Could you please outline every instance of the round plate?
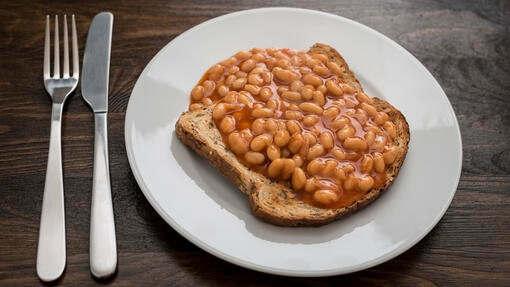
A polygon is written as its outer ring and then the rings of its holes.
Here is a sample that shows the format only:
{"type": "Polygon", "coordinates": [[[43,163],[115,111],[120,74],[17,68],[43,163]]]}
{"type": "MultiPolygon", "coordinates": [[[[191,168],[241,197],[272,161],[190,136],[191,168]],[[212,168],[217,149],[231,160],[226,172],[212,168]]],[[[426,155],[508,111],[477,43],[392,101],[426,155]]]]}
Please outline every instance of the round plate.
{"type": "Polygon", "coordinates": [[[461,171],[462,153],[460,132],[454,112],[445,94],[437,82],[421,63],[403,48],[383,35],[359,23],[337,16],[316,11],[288,8],[264,8],[228,14],[203,23],[187,31],[167,44],[150,62],[140,76],[133,90],[128,106],[125,123],[125,140],[130,165],[138,184],[152,206],[176,231],[201,248],[220,258],[244,267],[268,273],[296,276],[324,276],[348,273],[368,268],[386,261],[404,252],[424,237],[436,224],[447,210],[456,190],[461,171]],[[390,189],[372,204],[348,217],[319,228],[284,228],[261,222],[252,215],[246,196],[223,177],[218,171],[180,142],[173,129],[179,114],[187,109],[190,91],[209,67],[241,50],[247,50],[253,47],[283,47],[306,50],[318,41],[332,46],[343,55],[369,95],[386,99],[405,114],[410,127],[411,139],[407,157],[397,179],[390,189]]]}

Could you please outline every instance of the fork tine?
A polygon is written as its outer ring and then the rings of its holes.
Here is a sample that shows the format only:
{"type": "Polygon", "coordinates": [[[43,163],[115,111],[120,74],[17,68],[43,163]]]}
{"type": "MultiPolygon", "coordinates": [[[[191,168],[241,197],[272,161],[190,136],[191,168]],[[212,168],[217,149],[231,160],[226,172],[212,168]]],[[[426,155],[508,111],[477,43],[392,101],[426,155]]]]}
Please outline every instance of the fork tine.
{"type": "Polygon", "coordinates": [[[59,42],[58,15],[56,15],[55,18],[54,40],[54,67],[53,76],[54,78],[58,78],[60,77],[60,73],[59,50],[59,42]]]}
{"type": "Polygon", "coordinates": [[[73,13],[72,18],[72,43],[73,63],[73,77],[77,79],[78,79],[79,75],[79,57],[78,52],[77,35],[75,19],[75,15],[73,13]]]}
{"type": "Polygon", "coordinates": [[[50,18],[47,14],[46,19],[45,38],[44,51],[44,55],[43,74],[43,79],[45,80],[50,78],[50,18]]]}
{"type": "Polygon", "coordinates": [[[64,50],[63,54],[64,58],[63,67],[63,78],[69,78],[69,51],[68,34],[67,17],[64,13],[63,25],[64,41],[64,50]]]}

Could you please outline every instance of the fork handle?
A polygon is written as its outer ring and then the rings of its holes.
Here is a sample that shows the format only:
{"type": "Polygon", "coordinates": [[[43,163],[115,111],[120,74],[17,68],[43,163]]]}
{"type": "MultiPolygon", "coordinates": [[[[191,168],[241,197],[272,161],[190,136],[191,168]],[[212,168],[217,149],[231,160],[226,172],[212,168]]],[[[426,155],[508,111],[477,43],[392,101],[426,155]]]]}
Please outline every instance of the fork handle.
{"type": "Polygon", "coordinates": [[[63,185],[62,160],[61,151],[61,121],[63,104],[59,103],[52,103],[51,126],[49,148],[41,215],[36,267],[38,276],[41,280],[46,282],[55,280],[59,278],[63,272],[66,264],[65,220],[63,185]]]}
{"type": "Polygon", "coordinates": [[[117,264],[117,259],[116,240],[114,218],[111,194],[109,162],[108,157],[107,122],[107,113],[94,113],[95,117],[95,136],[94,155],[93,184],[91,210],[90,243],[90,263],[91,273],[98,278],[104,278],[110,276],[115,272],[117,264]]]}

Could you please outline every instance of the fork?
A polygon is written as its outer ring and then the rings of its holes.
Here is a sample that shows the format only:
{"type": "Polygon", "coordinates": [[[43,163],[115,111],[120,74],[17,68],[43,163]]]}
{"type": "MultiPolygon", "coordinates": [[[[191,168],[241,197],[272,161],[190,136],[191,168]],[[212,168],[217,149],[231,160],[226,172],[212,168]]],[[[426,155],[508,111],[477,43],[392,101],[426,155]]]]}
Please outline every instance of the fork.
{"type": "Polygon", "coordinates": [[[76,27],[74,14],[72,17],[72,54],[73,68],[71,76],[69,69],[69,47],[67,18],[64,14],[63,27],[64,40],[63,63],[63,74],[60,73],[60,62],[58,14],[55,18],[54,39],[53,76],[50,72],[50,16],[46,15],[43,73],[44,85],[52,100],[51,126],[47,168],[44,189],[37,255],[37,274],[42,281],[52,281],[58,279],[64,271],[66,260],[65,225],[65,219],[61,145],[61,123],[63,106],[67,98],[76,88],[79,80],[79,63],[76,27]]]}

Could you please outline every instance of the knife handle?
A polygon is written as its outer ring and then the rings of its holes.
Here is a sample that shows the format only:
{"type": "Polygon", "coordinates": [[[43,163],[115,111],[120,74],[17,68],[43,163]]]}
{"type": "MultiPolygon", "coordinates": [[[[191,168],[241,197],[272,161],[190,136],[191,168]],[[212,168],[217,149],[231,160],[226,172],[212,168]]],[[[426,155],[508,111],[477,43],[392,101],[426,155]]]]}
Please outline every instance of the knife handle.
{"type": "Polygon", "coordinates": [[[61,128],[62,108],[63,104],[59,103],[52,103],[52,109],[50,139],[48,157],[41,214],[36,267],[39,278],[43,281],[48,282],[58,279],[62,274],[65,268],[66,262],[65,221],[64,198],[61,147],[61,128]]]}
{"type": "Polygon", "coordinates": [[[107,113],[94,113],[95,117],[95,133],[94,156],[93,183],[91,209],[90,236],[90,265],[91,273],[97,278],[105,278],[110,276],[116,271],[117,263],[117,259],[116,240],[114,218],[111,194],[110,175],[108,155],[107,124],[107,113]]]}

